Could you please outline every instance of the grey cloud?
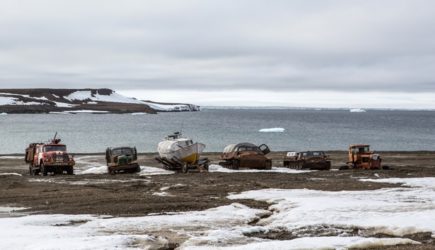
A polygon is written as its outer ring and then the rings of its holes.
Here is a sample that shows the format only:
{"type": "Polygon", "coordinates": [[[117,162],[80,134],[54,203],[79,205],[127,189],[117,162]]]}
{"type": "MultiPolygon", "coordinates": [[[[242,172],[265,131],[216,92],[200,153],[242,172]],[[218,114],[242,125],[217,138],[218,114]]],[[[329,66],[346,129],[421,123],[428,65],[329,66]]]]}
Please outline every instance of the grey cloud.
{"type": "Polygon", "coordinates": [[[285,90],[301,90],[380,91],[393,92],[435,92],[435,3],[427,1],[236,1],[100,1],[80,1],[30,1],[22,3],[7,0],[0,10],[0,87],[107,87],[119,89],[200,89],[205,90],[244,89],[280,91],[285,90]]]}

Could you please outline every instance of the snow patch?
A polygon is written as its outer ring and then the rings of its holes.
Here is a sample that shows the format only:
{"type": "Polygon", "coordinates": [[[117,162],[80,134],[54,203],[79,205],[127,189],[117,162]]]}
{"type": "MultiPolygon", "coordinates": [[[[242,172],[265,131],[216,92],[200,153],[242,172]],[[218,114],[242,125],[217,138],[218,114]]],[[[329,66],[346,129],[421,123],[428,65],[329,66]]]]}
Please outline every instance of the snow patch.
{"type": "Polygon", "coordinates": [[[141,170],[139,173],[139,175],[143,176],[152,175],[163,175],[174,174],[175,172],[167,170],[161,168],[146,166],[141,166],[141,170]]]}
{"type": "Polygon", "coordinates": [[[3,112],[1,114],[0,112],[0,116],[2,116],[9,115],[7,113],[3,112]]]}
{"type": "Polygon", "coordinates": [[[296,190],[268,189],[251,191],[230,195],[229,199],[254,199],[274,204],[269,208],[276,211],[272,216],[257,223],[267,229],[285,228],[290,231],[295,232],[303,228],[321,228],[327,226],[334,230],[338,228],[362,228],[372,234],[381,233],[394,236],[400,236],[422,232],[430,232],[435,235],[435,189],[434,178],[413,178],[401,179],[395,178],[391,180],[372,180],[378,182],[402,183],[415,186],[414,188],[389,188],[367,191],[345,191],[335,192],[312,190],[296,190]]]}
{"type": "Polygon", "coordinates": [[[136,104],[143,104],[143,102],[138,100],[121,95],[114,92],[112,94],[108,95],[102,95],[98,94],[98,93],[93,96],[91,91],[76,91],[65,97],[65,99],[72,101],[82,101],[103,102],[123,103],[136,104]]]}
{"type": "Polygon", "coordinates": [[[259,130],[259,132],[269,133],[272,132],[270,133],[276,132],[281,133],[285,131],[285,130],[286,129],[277,127],[275,128],[264,128],[259,130]]]}
{"type": "Polygon", "coordinates": [[[247,172],[254,173],[259,172],[276,173],[280,173],[297,174],[311,172],[314,170],[298,170],[280,167],[274,167],[273,166],[271,170],[249,169],[241,169],[237,170],[225,168],[219,165],[217,165],[213,164],[209,166],[209,172],[214,172],[233,173],[247,172]]]}
{"type": "Polygon", "coordinates": [[[0,176],[22,176],[22,174],[16,173],[0,173],[0,176]]]}
{"type": "Polygon", "coordinates": [[[64,249],[157,249],[154,244],[164,244],[168,242],[164,238],[152,236],[161,232],[172,233],[182,237],[201,237],[211,231],[219,229],[230,232],[239,226],[258,218],[264,214],[264,210],[252,209],[241,204],[234,203],[230,205],[199,211],[186,212],[167,215],[157,215],[138,217],[122,217],[112,218],[87,215],[33,215],[11,218],[0,218],[0,225],[9,230],[2,230],[2,239],[0,243],[0,249],[59,249],[60,245],[64,249]]]}
{"type": "Polygon", "coordinates": [[[108,173],[107,166],[99,166],[97,167],[91,167],[82,171],[79,173],[76,174],[104,174],[108,173]]]}
{"type": "Polygon", "coordinates": [[[221,247],[209,246],[201,246],[193,247],[191,246],[184,249],[192,249],[194,250],[199,249],[210,250],[214,249],[231,250],[261,250],[265,249],[272,250],[277,250],[288,249],[286,250],[297,249],[299,250],[304,249],[338,249],[361,248],[367,248],[383,246],[387,246],[407,244],[420,244],[420,243],[409,239],[393,238],[374,238],[352,237],[304,237],[291,240],[277,241],[257,242],[236,246],[221,247]]]}

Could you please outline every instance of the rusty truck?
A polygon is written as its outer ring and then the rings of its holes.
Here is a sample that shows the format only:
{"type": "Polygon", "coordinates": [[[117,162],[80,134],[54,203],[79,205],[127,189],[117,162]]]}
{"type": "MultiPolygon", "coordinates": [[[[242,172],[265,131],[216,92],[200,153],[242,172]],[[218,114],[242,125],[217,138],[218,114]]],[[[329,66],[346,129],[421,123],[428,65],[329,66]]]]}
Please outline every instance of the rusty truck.
{"type": "Polygon", "coordinates": [[[61,139],[56,138],[57,133],[54,138],[50,141],[46,143],[30,143],[25,152],[25,162],[29,164],[29,175],[37,175],[41,174],[45,176],[49,173],[57,174],[61,174],[65,173],[69,175],[73,175],[75,162],[72,155],[67,152],[67,148],[65,144],[61,144],[61,139]]]}
{"type": "Polygon", "coordinates": [[[120,147],[110,148],[110,147],[106,149],[106,161],[109,174],[113,174],[122,172],[126,173],[129,172],[131,173],[140,172],[140,167],[137,160],[137,151],[135,147],[120,147]]]}
{"type": "Polygon", "coordinates": [[[265,169],[270,170],[272,167],[272,160],[266,156],[270,151],[269,147],[264,144],[258,146],[254,144],[250,143],[241,143],[237,144],[231,144],[225,147],[222,155],[221,156],[222,161],[218,164],[226,168],[235,169],[245,168],[252,169],[265,169]]]}
{"type": "Polygon", "coordinates": [[[328,155],[326,155],[324,151],[306,151],[302,152],[288,152],[285,156],[283,162],[283,166],[285,167],[297,169],[302,169],[323,170],[329,170],[331,167],[331,162],[329,159],[328,155]]]}
{"type": "MultiPolygon", "coordinates": [[[[347,165],[344,169],[348,168],[359,169],[382,169],[382,163],[381,165],[382,160],[379,154],[375,154],[374,152],[370,150],[370,145],[364,144],[349,145],[348,156],[348,160],[347,165]]],[[[384,167],[385,170],[389,167],[384,167]]]]}

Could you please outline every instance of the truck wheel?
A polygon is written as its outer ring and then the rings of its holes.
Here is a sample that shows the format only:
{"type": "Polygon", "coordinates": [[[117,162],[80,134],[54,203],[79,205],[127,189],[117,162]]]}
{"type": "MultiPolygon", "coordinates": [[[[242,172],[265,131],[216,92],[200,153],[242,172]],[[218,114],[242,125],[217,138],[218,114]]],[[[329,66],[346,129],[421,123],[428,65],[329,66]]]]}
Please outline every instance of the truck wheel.
{"type": "Polygon", "coordinates": [[[238,170],[240,166],[240,161],[238,160],[233,160],[232,165],[232,169],[238,170]]]}
{"type": "Polygon", "coordinates": [[[74,173],[73,168],[74,167],[70,166],[66,168],[68,169],[66,170],[68,175],[73,175],[74,173]]]}
{"type": "Polygon", "coordinates": [[[139,165],[135,168],[134,173],[137,173],[141,171],[141,169],[139,165]]]}
{"type": "Polygon", "coordinates": [[[185,173],[189,172],[188,171],[188,164],[183,164],[182,168],[182,172],[185,173]]]}
{"type": "Polygon", "coordinates": [[[41,164],[40,167],[40,172],[41,172],[43,176],[47,176],[48,173],[47,168],[43,165],[45,164],[41,164]]]}

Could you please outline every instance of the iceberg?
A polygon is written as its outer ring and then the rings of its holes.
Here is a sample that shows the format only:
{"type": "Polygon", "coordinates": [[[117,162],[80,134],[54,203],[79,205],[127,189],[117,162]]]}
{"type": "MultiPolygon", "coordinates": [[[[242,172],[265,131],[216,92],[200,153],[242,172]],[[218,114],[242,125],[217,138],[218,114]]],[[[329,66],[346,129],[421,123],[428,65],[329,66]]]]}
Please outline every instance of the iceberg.
{"type": "Polygon", "coordinates": [[[259,130],[259,132],[273,132],[277,133],[275,132],[281,133],[285,131],[285,130],[286,129],[277,127],[275,128],[264,128],[259,130]]]}

